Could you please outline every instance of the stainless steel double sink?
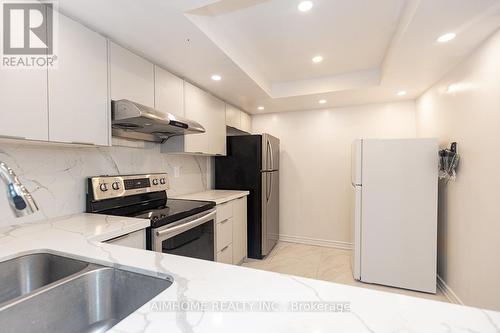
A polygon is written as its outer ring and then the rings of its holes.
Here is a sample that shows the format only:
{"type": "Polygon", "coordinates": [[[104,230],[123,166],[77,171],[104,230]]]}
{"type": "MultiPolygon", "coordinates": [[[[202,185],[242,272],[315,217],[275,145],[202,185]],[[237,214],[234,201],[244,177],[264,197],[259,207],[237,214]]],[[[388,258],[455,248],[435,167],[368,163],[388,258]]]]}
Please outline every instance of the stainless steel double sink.
{"type": "Polygon", "coordinates": [[[36,253],[22,256],[0,263],[0,332],[35,332],[39,333],[70,332],[103,332],[109,329],[171,285],[171,280],[154,277],[90,263],[58,255],[46,253],[36,253]]]}

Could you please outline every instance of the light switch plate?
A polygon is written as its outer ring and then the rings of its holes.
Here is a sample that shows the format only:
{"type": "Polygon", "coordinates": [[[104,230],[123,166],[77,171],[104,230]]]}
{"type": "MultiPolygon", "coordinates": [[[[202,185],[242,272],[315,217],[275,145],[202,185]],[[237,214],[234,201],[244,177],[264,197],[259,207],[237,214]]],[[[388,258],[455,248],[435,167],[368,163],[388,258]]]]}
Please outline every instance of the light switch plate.
{"type": "Polygon", "coordinates": [[[180,176],[180,168],[179,166],[175,166],[174,169],[174,178],[179,178],[180,176]]]}

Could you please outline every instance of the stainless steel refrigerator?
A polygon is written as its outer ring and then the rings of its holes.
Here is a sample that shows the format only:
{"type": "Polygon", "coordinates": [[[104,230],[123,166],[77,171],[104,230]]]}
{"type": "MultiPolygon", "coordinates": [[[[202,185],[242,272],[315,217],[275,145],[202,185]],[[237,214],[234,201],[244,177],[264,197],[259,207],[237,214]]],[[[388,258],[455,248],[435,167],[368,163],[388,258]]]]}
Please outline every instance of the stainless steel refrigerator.
{"type": "Polygon", "coordinates": [[[227,138],[227,156],[215,158],[215,188],[229,190],[247,190],[251,193],[248,198],[247,216],[248,246],[248,258],[263,259],[276,245],[279,235],[279,139],[267,134],[255,135],[231,136],[227,138]]]}

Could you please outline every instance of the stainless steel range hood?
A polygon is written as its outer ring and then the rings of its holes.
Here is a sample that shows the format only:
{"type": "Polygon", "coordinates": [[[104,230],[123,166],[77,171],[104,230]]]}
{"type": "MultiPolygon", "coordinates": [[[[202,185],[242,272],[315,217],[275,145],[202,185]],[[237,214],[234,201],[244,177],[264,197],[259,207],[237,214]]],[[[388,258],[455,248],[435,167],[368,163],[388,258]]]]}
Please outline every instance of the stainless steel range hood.
{"type": "Polygon", "coordinates": [[[172,114],[158,111],[154,109],[128,100],[122,99],[123,100],[112,101],[112,120],[113,136],[122,137],[130,139],[158,142],[162,142],[170,137],[179,135],[203,133],[206,131],[201,124],[172,114]]]}

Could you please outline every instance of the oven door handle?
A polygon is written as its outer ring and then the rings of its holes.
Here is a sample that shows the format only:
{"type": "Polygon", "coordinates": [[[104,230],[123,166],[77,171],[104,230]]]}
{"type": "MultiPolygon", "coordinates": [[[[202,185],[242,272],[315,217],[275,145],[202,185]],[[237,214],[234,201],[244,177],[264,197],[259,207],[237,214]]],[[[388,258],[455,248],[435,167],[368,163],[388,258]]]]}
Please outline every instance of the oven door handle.
{"type": "Polygon", "coordinates": [[[215,219],[216,213],[216,211],[214,211],[210,213],[192,221],[171,227],[159,231],[155,231],[155,236],[160,237],[167,236],[173,234],[177,234],[188,230],[192,228],[207,222],[211,220],[215,219]]]}

